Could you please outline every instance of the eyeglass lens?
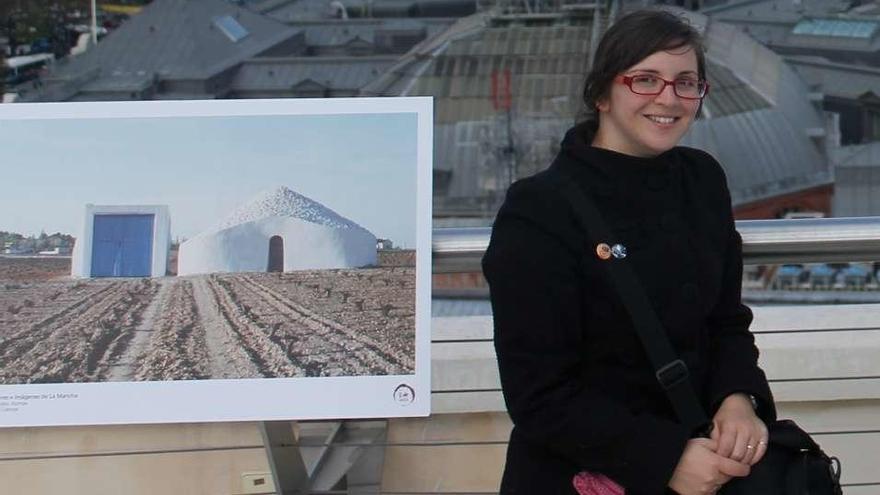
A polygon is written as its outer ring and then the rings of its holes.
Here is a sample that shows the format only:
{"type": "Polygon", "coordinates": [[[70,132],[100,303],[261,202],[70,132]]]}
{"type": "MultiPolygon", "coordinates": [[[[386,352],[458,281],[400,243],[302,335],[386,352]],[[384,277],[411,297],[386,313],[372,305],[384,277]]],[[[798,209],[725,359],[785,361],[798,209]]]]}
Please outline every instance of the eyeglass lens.
{"type": "MultiPolygon", "coordinates": [[[[661,93],[666,86],[667,82],[660,78],[652,76],[632,76],[630,86],[633,92],[640,94],[652,95],[661,93]]],[[[687,98],[699,98],[703,96],[705,92],[705,82],[695,79],[682,78],[671,82],[676,96],[687,98]]]]}

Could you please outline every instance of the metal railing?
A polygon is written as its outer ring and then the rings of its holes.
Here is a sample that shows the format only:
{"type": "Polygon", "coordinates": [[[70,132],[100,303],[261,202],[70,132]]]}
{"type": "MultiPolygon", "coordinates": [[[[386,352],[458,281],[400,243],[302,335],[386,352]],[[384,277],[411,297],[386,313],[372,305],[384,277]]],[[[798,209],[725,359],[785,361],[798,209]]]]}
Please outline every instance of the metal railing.
{"type": "MultiPolygon", "coordinates": [[[[848,218],[793,219],[775,220],[751,220],[737,221],[736,226],[743,239],[743,255],[745,264],[776,264],[787,263],[880,261],[880,217],[853,217],[848,218]]],[[[471,272],[480,270],[480,260],[488,244],[491,230],[487,228],[441,228],[433,230],[432,250],[433,258],[433,273],[471,272]]]]}

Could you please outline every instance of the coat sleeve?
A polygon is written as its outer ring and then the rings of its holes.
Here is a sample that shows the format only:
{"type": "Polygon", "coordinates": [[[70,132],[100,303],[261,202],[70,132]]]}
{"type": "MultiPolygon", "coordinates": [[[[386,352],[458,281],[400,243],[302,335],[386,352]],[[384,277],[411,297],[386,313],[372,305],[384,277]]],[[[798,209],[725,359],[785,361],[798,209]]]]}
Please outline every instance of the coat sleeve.
{"type": "Polygon", "coordinates": [[[718,164],[725,202],[727,234],[727,243],[724,254],[723,278],[720,295],[708,319],[711,371],[708,387],[708,403],[710,415],[714,415],[724,398],[733,393],[742,392],[755,396],[759,404],[758,414],[766,423],[776,419],[775,405],[765,374],[758,365],[759,352],[755,344],[755,339],[749,328],[753,318],[752,312],[742,301],[741,295],[743,266],[742,255],[742,238],[736,230],[731,208],[730,197],[722,171],[718,164]]]}
{"type": "Polygon", "coordinates": [[[655,494],[664,492],[689,437],[689,432],[678,423],[648,415],[634,415],[623,405],[596,390],[586,387],[579,377],[585,360],[591,357],[584,354],[583,304],[589,296],[586,292],[578,242],[565,226],[572,218],[568,205],[547,186],[536,187],[534,182],[519,182],[512,187],[494,225],[491,242],[483,261],[483,271],[489,283],[494,318],[495,342],[503,392],[510,416],[519,433],[530,443],[564,458],[583,469],[604,473],[625,487],[631,494],[655,494]]]}

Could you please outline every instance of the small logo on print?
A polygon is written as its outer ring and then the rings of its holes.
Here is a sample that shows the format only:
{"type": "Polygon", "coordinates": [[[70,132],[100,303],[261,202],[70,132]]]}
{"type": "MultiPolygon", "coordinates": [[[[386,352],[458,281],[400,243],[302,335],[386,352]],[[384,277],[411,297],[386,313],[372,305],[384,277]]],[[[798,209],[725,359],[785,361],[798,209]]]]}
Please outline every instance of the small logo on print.
{"type": "Polygon", "coordinates": [[[415,393],[412,387],[408,385],[404,384],[399,384],[395,389],[393,394],[394,400],[398,403],[402,405],[408,405],[414,401],[415,393]]]}

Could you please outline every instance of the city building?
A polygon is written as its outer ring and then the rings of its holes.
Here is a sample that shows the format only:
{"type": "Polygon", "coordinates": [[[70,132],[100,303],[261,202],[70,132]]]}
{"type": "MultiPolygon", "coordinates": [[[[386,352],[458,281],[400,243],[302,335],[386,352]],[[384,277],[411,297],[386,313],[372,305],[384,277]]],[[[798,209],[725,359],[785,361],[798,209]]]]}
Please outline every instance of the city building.
{"type": "Polygon", "coordinates": [[[786,59],[811,87],[812,92],[823,99],[823,109],[839,117],[840,141],[844,145],[862,143],[880,139],[880,107],[876,98],[880,91],[880,31],[880,4],[872,1],[782,0],[711,1],[701,12],[714,19],[737,27],[786,59]]]}
{"type": "MultiPolygon", "coordinates": [[[[572,8],[553,13],[493,15],[487,12],[459,20],[452,28],[404,55],[390,70],[364,88],[364,95],[432,95],[435,99],[434,216],[441,217],[492,217],[509,182],[548,167],[564,131],[580,117],[582,84],[589,65],[589,53],[611,13],[598,6],[572,8]]],[[[732,26],[712,21],[706,29],[708,76],[713,86],[703,108],[703,117],[696,122],[683,143],[706,149],[719,159],[727,173],[734,206],[739,218],[780,217],[789,211],[806,208],[829,212],[833,181],[827,159],[828,133],[821,108],[802,79],[778,56],[732,26]]],[[[705,26],[705,18],[694,14],[694,22],[705,26]]]]}

